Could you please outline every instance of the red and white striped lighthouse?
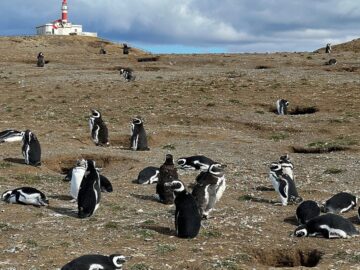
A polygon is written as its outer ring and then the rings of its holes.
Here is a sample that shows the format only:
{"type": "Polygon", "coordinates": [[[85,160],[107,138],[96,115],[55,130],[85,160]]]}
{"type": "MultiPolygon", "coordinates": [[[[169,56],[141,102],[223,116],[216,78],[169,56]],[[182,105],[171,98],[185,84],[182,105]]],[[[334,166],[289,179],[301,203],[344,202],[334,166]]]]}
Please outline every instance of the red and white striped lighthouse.
{"type": "Polygon", "coordinates": [[[61,18],[62,23],[67,23],[68,21],[68,11],[67,0],[63,0],[62,5],[62,20],[61,18]]]}

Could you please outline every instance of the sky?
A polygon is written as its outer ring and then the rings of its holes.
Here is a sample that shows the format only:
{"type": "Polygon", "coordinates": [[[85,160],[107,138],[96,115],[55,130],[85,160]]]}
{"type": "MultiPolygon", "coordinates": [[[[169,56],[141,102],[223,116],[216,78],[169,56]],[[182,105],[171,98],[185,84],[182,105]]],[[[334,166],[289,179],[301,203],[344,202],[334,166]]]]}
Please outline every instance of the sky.
{"type": "MultiPolygon", "coordinates": [[[[99,37],[141,48],[154,53],[224,53],[313,51],[330,43],[335,44],[360,38],[360,0],[212,0],[68,0],[69,12],[69,20],[75,24],[83,24],[83,31],[98,32],[99,37]]],[[[1,12],[0,21],[0,35],[34,35],[36,26],[44,24],[60,18],[61,0],[0,0],[0,7],[1,12]]]]}

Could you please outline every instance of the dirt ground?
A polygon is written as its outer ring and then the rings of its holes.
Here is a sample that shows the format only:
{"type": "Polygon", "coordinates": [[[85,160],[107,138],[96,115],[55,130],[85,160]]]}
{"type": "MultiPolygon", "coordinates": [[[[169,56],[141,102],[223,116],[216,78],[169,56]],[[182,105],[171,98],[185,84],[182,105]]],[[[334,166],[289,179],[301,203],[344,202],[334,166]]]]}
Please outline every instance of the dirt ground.
{"type": "MultiPolygon", "coordinates": [[[[138,62],[137,58],[146,56],[142,51],[133,49],[128,56],[122,54],[121,46],[92,38],[76,37],[2,37],[0,41],[0,98],[1,105],[0,130],[11,128],[20,130],[31,129],[38,137],[42,147],[42,166],[37,168],[22,164],[21,143],[0,144],[0,192],[23,186],[37,187],[51,199],[49,207],[35,207],[0,203],[0,269],[14,270],[57,269],[76,257],[91,253],[108,254],[119,253],[132,257],[123,267],[132,270],[157,269],[266,269],[273,267],[301,268],[314,266],[318,269],[360,269],[360,243],[358,238],[339,240],[328,240],[321,238],[295,238],[290,236],[296,227],[294,216],[296,206],[279,206],[272,203],[279,200],[268,179],[269,164],[288,152],[294,164],[295,179],[300,195],[305,199],[323,201],[340,191],[346,191],[359,195],[360,68],[359,49],[359,41],[354,41],[345,52],[341,46],[335,47],[331,56],[322,51],[309,53],[186,55],[163,55],[155,62],[138,62]],[[201,153],[226,165],[227,190],[209,220],[205,221],[198,237],[191,240],[177,239],[174,230],[174,207],[160,204],[153,199],[155,185],[138,185],[133,182],[141,169],[147,166],[161,166],[167,152],[177,158],[201,153]],[[72,166],[79,157],[93,158],[114,186],[114,193],[103,194],[100,207],[92,218],[82,220],[77,218],[77,205],[69,201],[70,184],[63,181],[62,172],[72,166]],[[106,148],[95,146],[90,139],[88,119],[92,107],[100,110],[109,128],[111,146],[106,148]],[[137,115],[144,117],[151,151],[137,152],[128,150],[131,118],[137,115]],[[278,98],[286,98],[290,103],[290,112],[318,110],[311,114],[279,116],[272,112],[278,98]],[[132,67],[137,77],[135,82],[125,82],[118,72],[119,67],[132,67]],[[36,68],[36,56],[41,50],[49,62],[45,68],[36,68]],[[323,64],[332,57],[339,62],[334,67],[323,64]],[[101,44],[109,52],[105,55],[98,54],[101,44]],[[342,151],[327,152],[328,146],[333,146],[342,151]]],[[[181,179],[188,185],[194,182],[197,172],[180,172],[181,179]]],[[[356,209],[344,215],[360,229],[356,209]]]]}

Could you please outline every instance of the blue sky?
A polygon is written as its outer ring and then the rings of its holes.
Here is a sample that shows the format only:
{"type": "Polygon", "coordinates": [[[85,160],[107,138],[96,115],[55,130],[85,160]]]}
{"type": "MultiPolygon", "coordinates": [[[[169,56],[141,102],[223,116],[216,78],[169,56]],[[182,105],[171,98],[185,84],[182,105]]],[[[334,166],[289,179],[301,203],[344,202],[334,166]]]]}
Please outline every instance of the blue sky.
{"type": "MultiPolygon", "coordinates": [[[[210,0],[68,0],[69,6],[69,18],[71,22],[83,25],[84,31],[97,32],[100,37],[120,42],[126,42],[134,46],[156,53],[263,52],[288,51],[313,51],[329,42],[335,44],[359,38],[360,34],[360,0],[224,0],[220,1],[210,0]]],[[[52,21],[60,17],[60,9],[62,0],[16,0],[8,1],[2,0],[0,4],[1,13],[0,22],[0,35],[28,35],[35,34],[35,26],[52,21]]]]}

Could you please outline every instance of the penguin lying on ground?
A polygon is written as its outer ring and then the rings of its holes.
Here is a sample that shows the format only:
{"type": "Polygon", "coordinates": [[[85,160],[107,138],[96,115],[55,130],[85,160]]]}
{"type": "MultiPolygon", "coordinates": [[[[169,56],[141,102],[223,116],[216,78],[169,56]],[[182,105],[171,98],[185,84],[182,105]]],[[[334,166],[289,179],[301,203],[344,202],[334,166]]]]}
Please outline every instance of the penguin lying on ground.
{"type": "Polygon", "coordinates": [[[13,142],[22,141],[22,140],[24,133],[23,131],[14,130],[10,129],[6,129],[8,130],[1,131],[0,134],[0,143],[11,142],[13,142]]]}
{"type": "Polygon", "coordinates": [[[304,201],[297,207],[296,212],[296,217],[299,224],[306,224],[307,221],[315,217],[320,215],[320,207],[317,202],[311,200],[307,200],[305,201],[304,201]]]}
{"type": "Polygon", "coordinates": [[[323,205],[322,210],[323,212],[336,213],[344,213],[352,209],[357,205],[357,201],[358,201],[357,197],[349,193],[345,192],[341,192],[328,199],[323,205]]]}
{"type": "Polygon", "coordinates": [[[149,166],[140,171],[138,175],[137,182],[139,184],[151,184],[156,183],[158,182],[159,174],[159,169],[160,168],[156,167],[149,166]]]}
{"type": "Polygon", "coordinates": [[[92,255],[84,255],[73,260],[62,267],[61,270],[102,270],[100,269],[109,270],[120,270],[122,269],[122,265],[124,264],[126,260],[125,256],[119,254],[115,254],[108,256],[94,254],[94,255],[90,254],[92,255]]]}
{"type": "Polygon", "coordinates": [[[182,169],[187,170],[196,170],[207,171],[210,165],[216,162],[214,162],[214,161],[207,157],[202,155],[195,155],[197,156],[183,157],[178,159],[177,162],[178,166],[182,169]]]}
{"type": "Polygon", "coordinates": [[[169,187],[174,193],[175,199],[174,201],[176,209],[175,212],[175,223],[176,233],[178,237],[183,238],[193,238],[197,236],[199,232],[201,225],[201,217],[198,210],[196,202],[194,198],[191,194],[187,192],[183,183],[178,180],[173,180],[175,181],[165,183],[165,186],[169,187]]]}
{"type": "Polygon", "coordinates": [[[304,225],[301,225],[295,229],[294,235],[298,237],[315,236],[319,235],[328,238],[350,238],[351,236],[355,236],[359,234],[359,233],[352,223],[349,220],[335,214],[328,213],[324,215],[318,216],[311,219],[304,225]]]}
{"type": "Polygon", "coordinates": [[[15,203],[27,205],[42,206],[47,206],[49,203],[48,199],[46,198],[45,194],[35,188],[29,187],[23,187],[12,190],[9,190],[5,191],[2,195],[2,200],[8,203],[15,203]]]}

